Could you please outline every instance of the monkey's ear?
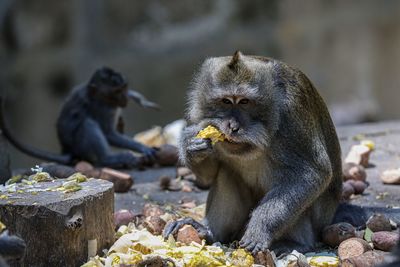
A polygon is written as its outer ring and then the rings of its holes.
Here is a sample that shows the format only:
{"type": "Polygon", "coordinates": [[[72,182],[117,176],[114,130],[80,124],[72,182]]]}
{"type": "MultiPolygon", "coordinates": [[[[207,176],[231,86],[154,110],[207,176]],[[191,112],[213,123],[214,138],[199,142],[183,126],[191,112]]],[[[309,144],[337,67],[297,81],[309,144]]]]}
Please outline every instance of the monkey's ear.
{"type": "Polygon", "coordinates": [[[240,60],[243,55],[239,50],[237,51],[236,51],[232,57],[231,61],[229,62],[228,67],[232,70],[236,70],[238,68],[238,64],[240,60]]]}

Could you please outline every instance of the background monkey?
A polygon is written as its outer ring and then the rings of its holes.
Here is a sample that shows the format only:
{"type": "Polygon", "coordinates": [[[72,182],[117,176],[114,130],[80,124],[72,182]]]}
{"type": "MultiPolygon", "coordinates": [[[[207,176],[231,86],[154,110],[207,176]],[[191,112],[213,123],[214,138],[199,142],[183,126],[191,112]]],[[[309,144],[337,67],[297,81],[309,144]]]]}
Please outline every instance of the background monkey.
{"type": "Polygon", "coordinates": [[[7,139],[20,150],[35,157],[63,164],[70,164],[78,160],[86,160],[98,166],[106,166],[119,168],[124,167],[137,167],[144,163],[151,163],[155,157],[155,149],[143,145],[122,134],[123,122],[119,111],[127,105],[129,97],[144,107],[158,109],[158,105],[149,101],[139,93],[128,89],[126,81],[122,75],[106,66],[95,71],[88,83],[77,87],[70,95],[63,106],[57,122],[58,137],[62,147],[62,155],[41,151],[17,140],[10,131],[4,116],[4,102],[1,98],[0,126],[7,139]],[[137,157],[129,152],[112,153],[109,145],[136,151],[143,154],[143,157],[137,157]]]}
{"type": "Polygon", "coordinates": [[[302,252],[311,251],[323,227],[331,223],[341,196],[342,178],[340,148],[335,129],[325,104],[313,85],[302,72],[279,61],[257,56],[245,56],[237,51],[233,57],[221,57],[207,59],[196,76],[189,94],[187,118],[188,125],[183,134],[180,146],[180,156],[184,163],[192,169],[200,183],[205,186],[210,186],[206,210],[205,227],[194,221],[187,219],[170,224],[164,231],[165,236],[176,232],[182,224],[191,223],[204,234],[208,241],[219,241],[225,243],[240,239],[239,244],[250,251],[255,252],[266,249],[273,249],[277,254],[295,249],[302,252]],[[213,125],[226,135],[229,140],[211,145],[210,140],[194,138],[198,132],[208,125],[213,125]]]}

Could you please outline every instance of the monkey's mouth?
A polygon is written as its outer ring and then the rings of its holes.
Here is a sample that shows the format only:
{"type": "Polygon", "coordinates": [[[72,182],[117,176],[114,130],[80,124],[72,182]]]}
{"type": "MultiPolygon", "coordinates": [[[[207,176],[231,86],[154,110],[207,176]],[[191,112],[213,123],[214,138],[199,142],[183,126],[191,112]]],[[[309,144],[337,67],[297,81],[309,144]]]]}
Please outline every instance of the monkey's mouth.
{"type": "Polygon", "coordinates": [[[239,151],[250,150],[252,146],[252,145],[247,142],[240,140],[237,138],[232,137],[225,135],[225,139],[223,143],[222,141],[222,145],[229,150],[237,152],[239,151]]]}

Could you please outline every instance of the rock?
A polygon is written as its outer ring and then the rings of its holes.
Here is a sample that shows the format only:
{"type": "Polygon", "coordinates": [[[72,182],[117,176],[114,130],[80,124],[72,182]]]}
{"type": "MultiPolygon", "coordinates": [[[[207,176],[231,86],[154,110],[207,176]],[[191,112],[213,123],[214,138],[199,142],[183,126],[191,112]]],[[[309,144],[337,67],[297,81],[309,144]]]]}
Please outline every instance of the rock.
{"type": "Polygon", "coordinates": [[[83,174],[90,171],[94,169],[93,165],[88,162],[84,161],[80,161],[75,165],[75,169],[77,172],[81,172],[83,174]]]}
{"type": "Polygon", "coordinates": [[[365,230],[357,230],[356,232],[356,236],[354,236],[362,239],[363,239],[365,234],[365,230]]]}
{"type": "Polygon", "coordinates": [[[166,224],[166,222],[159,216],[149,216],[147,217],[146,217],[143,223],[143,225],[148,231],[154,235],[161,235],[163,231],[166,224]]]}
{"type": "Polygon", "coordinates": [[[343,183],[342,192],[342,196],[341,200],[344,201],[346,201],[350,199],[351,195],[353,195],[355,192],[354,188],[351,184],[346,181],[346,182],[343,183]]]}
{"type": "Polygon", "coordinates": [[[343,222],[339,223],[328,226],[323,229],[322,235],[322,239],[324,243],[332,247],[336,247],[342,242],[345,240],[356,236],[356,232],[354,227],[351,224],[343,222]]]}
{"type": "Polygon", "coordinates": [[[102,168],[101,170],[100,177],[98,178],[112,182],[114,185],[114,191],[118,193],[121,193],[129,191],[129,190],[133,184],[133,180],[131,176],[128,174],[123,172],[108,168],[102,168]]]}
{"type": "Polygon", "coordinates": [[[178,152],[178,148],[175,146],[167,144],[163,145],[162,145],[156,153],[156,162],[162,166],[172,166],[177,164],[179,159],[178,152]]]}
{"type": "MultiPolygon", "coordinates": [[[[26,248],[26,244],[24,240],[17,236],[13,235],[9,235],[8,231],[6,230],[0,234],[1,253],[0,258],[3,257],[5,260],[10,261],[18,261],[24,256],[26,248]]],[[[4,267],[9,265],[1,265],[0,263],[0,266],[4,267]]]]}
{"type": "MultiPolygon", "coordinates": [[[[159,256],[149,256],[139,262],[135,265],[133,266],[140,267],[160,267],[175,266],[175,264],[172,260],[167,258],[165,259],[159,256]]],[[[122,266],[127,266],[125,265],[119,265],[122,266]]],[[[130,266],[132,265],[127,265],[130,266]]]]}
{"type": "Polygon", "coordinates": [[[193,189],[190,185],[186,184],[183,184],[181,191],[184,192],[192,192],[193,190],[193,189]]]}
{"type": "Polygon", "coordinates": [[[190,245],[191,242],[195,242],[199,244],[203,243],[202,242],[198,232],[197,231],[193,226],[189,225],[185,225],[178,231],[177,236],[177,241],[178,241],[187,245],[190,245]]]}
{"type": "Polygon", "coordinates": [[[379,265],[385,261],[385,257],[387,253],[380,251],[368,251],[360,255],[344,259],[341,263],[340,267],[374,267],[379,265]]]}
{"type": "Polygon", "coordinates": [[[259,265],[271,267],[275,267],[274,255],[272,255],[271,251],[267,250],[265,251],[260,251],[255,255],[254,256],[254,260],[255,264],[259,264],[259,265]]]}
{"type": "Polygon", "coordinates": [[[188,209],[192,209],[196,207],[196,204],[194,200],[193,201],[185,202],[181,204],[181,207],[184,208],[188,209]]]}
{"type": "Polygon", "coordinates": [[[382,214],[374,214],[367,220],[366,225],[372,232],[387,231],[391,231],[392,227],[391,223],[389,218],[382,214]]]}
{"type": "Polygon", "coordinates": [[[154,216],[160,216],[166,213],[157,205],[149,203],[148,203],[144,205],[143,210],[142,212],[145,217],[154,216]]]}
{"type": "Polygon", "coordinates": [[[159,185],[162,190],[168,190],[171,183],[171,177],[163,175],[159,179],[159,185]]]}
{"type": "Polygon", "coordinates": [[[362,194],[368,186],[369,185],[365,182],[360,180],[348,180],[344,183],[348,183],[353,187],[354,191],[354,194],[362,194]]]}
{"type": "Polygon", "coordinates": [[[367,146],[365,145],[355,145],[351,147],[350,151],[344,161],[346,163],[353,163],[358,165],[362,165],[364,167],[368,167],[369,163],[369,157],[372,150],[367,146]]]}
{"type": "Polygon", "coordinates": [[[380,231],[381,232],[377,232],[373,233],[372,238],[372,242],[374,246],[374,248],[384,251],[391,251],[396,245],[399,240],[399,234],[398,232],[394,232],[380,231]]]}
{"type": "Polygon", "coordinates": [[[388,184],[400,184],[400,169],[391,169],[383,172],[380,177],[383,182],[383,183],[388,184]]]}
{"type": "Polygon", "coordinates": [[[365,181],[366,181],[366,177],[367,177],[365,169],[362,165],[360,165],[353,163],[345,163],[343,166],[344,181],[350,180],[365,181]]]}
{"type": "Polygon", "coordinates": [[[185,167],[178,167],[177,170],[177,175],[178,177],[182,177],[187,176],[193,174],[193,173],[189,168],[185,167]]]}
{"type": "Polygon", "coordinates": [[[175,191],[179,191],[182,189],[182,185],[179,179],[173,179],[169,176],[164,175],[159,178],[159,182],[160,188],[164,190],[175,191]]]}
{"type": "Polygon", "coordinates": [[[135,216],[135,215],[132,211],[124,209],[123,209],[114,213],[114,222],[116,226],[116,229],[123,225],[127,225],[134,220],[135,216]]]}
{"type": "Polygon", "coordinates": [[[362,239],[355,237],[345,240],[339,245],[338,250],[338,255],[340,259],[341,260],[362,255],[364,253],[372,249],[368,242],[362,239]]]}

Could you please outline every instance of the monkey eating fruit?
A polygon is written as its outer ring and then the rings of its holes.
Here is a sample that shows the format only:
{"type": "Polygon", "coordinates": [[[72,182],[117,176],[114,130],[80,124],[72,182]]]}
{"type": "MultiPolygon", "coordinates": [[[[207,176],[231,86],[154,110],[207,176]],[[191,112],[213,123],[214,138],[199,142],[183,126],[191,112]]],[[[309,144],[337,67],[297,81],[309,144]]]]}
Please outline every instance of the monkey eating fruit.
{"type": "Polygon", "coordinates": [[[340,148],[336,132],[326,106],[319,94],[307,77],[299,70],[277,60],[256,56],[246,56],[237,51],[233,56],[212,58],[206,60],[196,75],[188,97],[187,127],[183,131],[179,147],[181,161],[192,170],[201,184],[210,187],[206,209],[206,215],[203,224],[188,218],[169,224],[164,231],[164,237],[176,233],[183,224],[192,224],[208,242],[217,242],[228,243],[239,239],[239,245],[254,253],[266,249],[271,249],[278,253],[296,250],[303,252],[312,250],[324,227],[331,223],[341,196],[342,178],[340,148]]]}
{"type": "Polygon", "coordinates": [[[17,140],[11,132],[4,115],[4,100],[0,97],[0,126],[4,135],[15,147],[32,156],[63,164],[72,164],[77,161],[84,160],[92,163],[97,166],[105,166],[115,168],[128,168],[135,167],[154,162],[156,155],[156,150],[135,141],[130,137],[123,135],[123,121],[120,115],[121,108],[125,107],[131,98],[143,107],[147,108],[158,109],[158,105],[148,100],[138,92],[128,89],[127,82],[121,74],[107,67],[103,67],[95,71],[88,83],[81,85],[74,89],[62,107],[57,123],[57,131],[63,154],[59,155],[39,150],[17,140]],[[110,145],[131,150],[140,153],[144,156],[138,157],[128,151],[116,153],[111,152],[110,145]]]}

